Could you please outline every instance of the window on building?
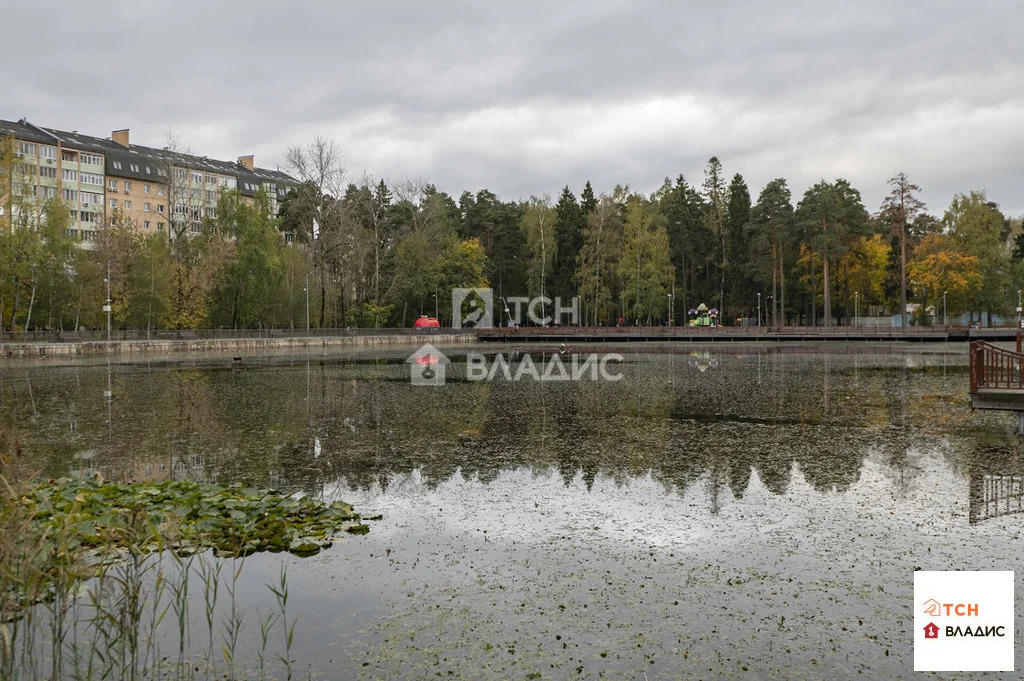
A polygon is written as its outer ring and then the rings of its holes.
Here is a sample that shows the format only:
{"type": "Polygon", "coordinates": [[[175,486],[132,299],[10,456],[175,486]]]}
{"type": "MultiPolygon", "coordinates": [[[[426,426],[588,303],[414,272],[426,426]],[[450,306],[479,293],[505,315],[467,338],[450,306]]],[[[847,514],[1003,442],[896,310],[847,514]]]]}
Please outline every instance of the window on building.
{"type": "Polygon", "coordinates": [[[158,212],[162,214],[164,213],[164,204],[158,204],[157,209],[158,207],[158,212]]]}
{"type": "Polygon", "coordinates": [[[91,173],[82,172],[80,175],[80,181],[84,184],[89,184],[102,186],[103,182],[103,176],[91,173]]]}
{"type": "Polygon", "coordinates": [[[69,210],[69,215],[71,220],[74,221],[78,221],[78,211],[76,210],[69,210]]]}
{"type": "Polygon", "coordinates": [[[193,171],[192,174],[192,182],[195,184],[202,184],[203,180],[203,176],[201,172],[197,172],[193,171]]]}
{"type": "Polygon", "coordinates": [[[38,170],[39,177],[44,178],[55,179],[57,175],[56,171],[56,167],[52,166],[41,166],[38,170]]]}
{"type": "Polygon", "coordinates": [[[69,202],[77,202],[78,197],[78,193],[76,190],[68,189],[62,189],[62,200],[69,202]]]}
{"type": "Polygon", "coordinates": [[[187,178],[187,171],[182,168],[174,168],[173,171],[174,178],[178,180],[183,180],[187,178]]]}
{"type": "Polygon", "coordinates": [[[67,236],[73,239],[77,239],[79,232],[79,230],[74,228],[67,228],[67,236]]]}
{"type": "Polygon", "coordinates": [[[146,220],[145,222],[144,220],[144,228],[148,230],[148,228],[149,230],[151,225],[150,221],[146,220]]]}
{"type": "Polygon", "coordinates": [[[111,178],[108,182],[108,190],[112,192],[117,192],[117,180],[111,178]]]}
{"type": "Polygon", "coordinates": [[[150,212],[151,210],[151,204],[147,202],[148,203],[144,203],[144,211],[146,212],[150,212]]]}
{"type": "Polygon", "coordinates": [[[125,200],[124,202],[124,206],[125,210],[131,210],[132,206],[132,202],[129,200],[125,200]]]}
{"type": "Polygon", "coordinates": [[[21,157],[36,157],[38,154],[38,148],[36,144],[22,141],[18,143],[17,151],[17,155],[21,157]]]}
{"type": "Polygon", "coordinates": [[[103,195],[96,193],[83,191],[81,194],[81,203],[84,205],[102,205],[103,195]]]}
{"type": "Polygon", "coordinates": [[[56,187],[48,186],[40,186],[40,192],[41,198],[45,200],[52,199],[56,198],[56,187]]]}
{"type": "Polygon", "coordinates": [[[112,165],[114,169],[121,170],[122,168],[122,163],[119,161],[113,161],[112,165]]]}
{"type": "Polygon", "coordinates": [[[125,181],[124,186],[124,193],[129,194],[131,190],[131,182],[129,181],[125,181]]]}
{"type": "Polygon", "coordinates": [[[111,209],[116,209],[118,206],[117,201],[118,200],[113,198],[109,200],[109,205],[111,209]]]}
{"type": "Polygon", "coordinates": [[[158,222],[158,228],[157,226],[158,231],[163,231],[164,229],[165,223],[163,222],[158,222]]]}
{"type": "Polygon", "coordinates": [[[78,173],[76,170],[66,169],[62,169],[62,179],[67,182],[77,182],[78,177],[78,173]]]}
{"type": "Polygon", "coordinates": [[[101,165],[103,164],[103,160],[102,156],[95,154],[85,153],[80,154],[80,164],[101,165]]]}
{"type": "Polygon", "coordinates": [[[145,166],[145,172],[147,175],[152,174],[152,172],[150,166],[145,166]]]}
{"type": "MultiPolygon", "coordinates": [[[[39,148],[40,156],[45,159],[52,161],[56,161],[56,147],[43,145],[39,148]]],[[[31,145],[34,147],[36,145],[31,145]]]]}
{"type": "Polygon", "coordinates": [[[161,186],[158,186],[157,191],[158,196],[164,196],[166,193],[165,187],[161,186]]]}
{"type": "Polygon", "coordinates": [[[144,184],[144,193],[149,194],[151,191],[151,185],[147,183],[148,184],[144,184]]]}

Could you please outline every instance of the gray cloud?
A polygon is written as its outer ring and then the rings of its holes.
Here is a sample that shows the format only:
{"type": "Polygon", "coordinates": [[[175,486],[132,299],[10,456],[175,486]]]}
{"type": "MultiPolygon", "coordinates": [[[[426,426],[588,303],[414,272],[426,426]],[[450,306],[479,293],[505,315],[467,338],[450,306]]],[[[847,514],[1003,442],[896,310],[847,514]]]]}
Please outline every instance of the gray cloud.
{"type": "Polygon", "coordinates": [[[755,195],[771,177],[786,176],[796,195],[819,178],[846,177],[862,190],[868,209],[878,208],[888,175],[904,169],[922,186],[930,211],[941,214],[954,192],[982,188],[1010,214],[1023,214],[1024,95],[1024,25],[1016,2],[842,3],[830,8],[819,2],[695,4],[664,1],[560,3],[397,2],[383,3],[134,2],[53,5],[16,0],[0,9],[5,31],[7,90],[2,116],[104,136],[113,128],[131,127],[135,142],[160,146],[169,127],[194,151],[222,159],[253,152],[262,166],[281,164],[286,147],[322,133],[341,143],[352,176],[424,177],[453,194],[487,187],[510,199],[558,191],[566,183],[578,191],[589,178],[600,191],[622,183],[647,192],[680,173],[699,184],[703,163],[714,153],[730,173],[741,172],[755,195]]]}

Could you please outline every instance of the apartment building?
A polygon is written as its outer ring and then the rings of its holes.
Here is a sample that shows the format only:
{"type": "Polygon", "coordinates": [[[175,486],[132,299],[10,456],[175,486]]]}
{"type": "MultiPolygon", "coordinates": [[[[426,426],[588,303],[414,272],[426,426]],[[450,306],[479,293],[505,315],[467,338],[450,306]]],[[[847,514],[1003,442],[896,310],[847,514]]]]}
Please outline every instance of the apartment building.
{"type": "Polygon", "coordinates": [[[14,139],[16,155],[18,159],[12,179],[12,192],[18,195],[20,201],[10,203],[11,225],[37,226],[43,216],[43,207],[49,200],[59,198],[71,216],[70,235],[89,241],[104,220],[103,191],[106,159],[103,141],[77,134],[38,127],[23,120],[17,123],[0,120],[0,137],[10,136],[14,139]]]}
{"type": "Polygon", "coordinates": [[[23,172],[16,182],[31,215],[19,216],[20,224],[38,224],[46,201],[60,197],[74,219],[69,233],[87,243],[95,239],[97,231],[106,221],[121,220],[143,233],[166,233],[169,238],[181,238],[201,231],[204,218],[215,218],[217,200],[222,192],[238,189],[244,199],[251,200],[262,187],[268,192],[274,215],[289,188],[298,182],[284,172],[256,167],[252,156],[240,157],[237,162],[220,161],[189,153],[132,144],[129,129],[114,130],[108,139],[41,127],[23,119],[17,122],[0,120],[0,138],[8,136],[14,139],[16,152],[23,161],[17,165],[23,172]]]}

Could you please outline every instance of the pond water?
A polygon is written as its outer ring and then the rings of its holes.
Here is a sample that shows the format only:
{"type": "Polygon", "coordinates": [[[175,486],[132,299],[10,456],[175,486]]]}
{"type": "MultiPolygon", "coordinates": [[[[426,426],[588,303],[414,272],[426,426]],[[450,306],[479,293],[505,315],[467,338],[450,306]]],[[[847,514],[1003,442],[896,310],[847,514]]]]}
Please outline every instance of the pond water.
{"type": "MultiPolygon", "coordinates": [[[[88,362],[67,366],[0,363],[0,420],[14,427],[24,451],[19,465],[49,476],[98,473],[117,480],[184,478],[248,483],[349,502],[365,515],[384,514],[367,536],[351,537],[311,559],[266,554],[247,559],[241,582],[253,604],[283,564],[288,568],[293,613],[300,613],[294,656],[324,678],[615,678],[912,678],[913,570],[1016,569],[1024,555],[1020,490],[1024,467],[1013,415],[970,411],[966,346],[740,346],[650,348],[631,346],[617,382],[467,382],[461,359],[468,348],[450,348],[446,386],[411,386],[404,351],[133,362],[88,362]]],[[[529,348],[535,358],[552,349],[529,348]]]]}

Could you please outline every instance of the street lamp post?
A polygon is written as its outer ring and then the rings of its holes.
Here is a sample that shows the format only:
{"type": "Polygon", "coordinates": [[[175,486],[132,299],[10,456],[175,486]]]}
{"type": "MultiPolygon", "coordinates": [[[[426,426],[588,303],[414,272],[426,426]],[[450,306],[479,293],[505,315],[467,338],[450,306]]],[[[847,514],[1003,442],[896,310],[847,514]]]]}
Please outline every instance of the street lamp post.
{"type": "Polygon", "coordinates": [[[310,333],[310,325],[309,302],[309,274],[307,271],[306,276],[306,285],[304,289],[305,295],[305,307],[306,325],[307,337],[310,333]]]}
{"type": "Polygon", "coordinates": [[[761,294],[759,291],[757,294],[757,325],[759,329],[761,325],[761,294]]]}
{"type": "Polygon", "coordinates": [[[772,302],[773,296],[769,294],[766,298],[766,305],[765,309],[766,325],[770,327],[772,326],[775,320],[773,318],[774,310],[772,307],[772,302]],[[769,310],[772,310],[770,315],[769,310]]]}
{"type": "Polygon", "coordinates": [[[859,292],[855,290],[855,327],[859,329],[859,292]]]}
{"type": "Polygon", "coordinates": [[[111,304],[110,281],[110,263],[108,259],[107,266],[107,276],[105,280],[106,286],[106,299],[104,307],[104,311],[106,312],[107,320],[107,341],[111,341],[111,304]]]}
{"type": "Polygon", "coordinates": [[[1017,321],[1018,329],[1021,325],[1022,301],[1022,290],[1018,289],[1018,296],[1017,317],[1017,321]]]}
{"type": "Polygon", "coordinates": [[[667,294],[668,300],[668,324],[671,328],[672,324],[672,306],[673,302],[671,293],[667,294]]]}
{"type": "Polygon", "coordinates": [[[946,299],[947,291],[943,290],[943,325],[948,327],[947,316],[946,299]]]}

